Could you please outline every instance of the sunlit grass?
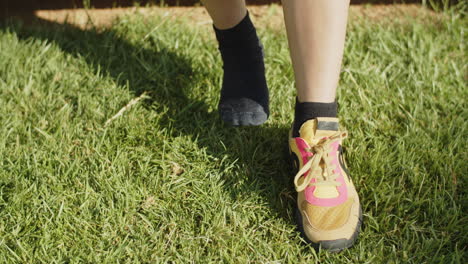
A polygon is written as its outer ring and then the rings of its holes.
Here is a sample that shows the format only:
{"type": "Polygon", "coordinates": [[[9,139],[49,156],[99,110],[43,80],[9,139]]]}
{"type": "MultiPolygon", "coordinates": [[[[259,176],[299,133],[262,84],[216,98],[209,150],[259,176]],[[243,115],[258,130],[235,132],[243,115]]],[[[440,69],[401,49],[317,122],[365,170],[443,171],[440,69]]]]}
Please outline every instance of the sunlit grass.
{"type": "Polygon", "coordinates": [[[267,78],[271,92],[271,118],[264,126],[252,128],[231,128],[222,124],[216,111],[221,75],[221,65],[210,25],[197,26],[182,18],[174,20],[158,17],[126,16],[109,29],[88,31],[61,25],[24,26],[14,23],[5,24],[0,31],[0,261],[4,263],[130,263],[185,262],[330,263],[461,263],[466,261],[467,229],[466,205],[467,139],[466,124],[467,112],[466,65],[464,41],[467,22],[460,14],[447,12],[441,19],[432,21],[407,18],[390,23],[376,23],[357,19],[350,22],[338,102],[342,124],[351,134],[345,142],[347,160],[362,202],[364,217],[363,233],[354,247],[341,253],[316,252],[303,243],[294,226],[292,172],[285,154],[287,134],[293,116],[294,86],[285,33],[271,28],[258,29],[266,50],[267,78]],[[105,123],[132,99],[147,91],[150,97],[134,106],[106,127],[105,123]]]}

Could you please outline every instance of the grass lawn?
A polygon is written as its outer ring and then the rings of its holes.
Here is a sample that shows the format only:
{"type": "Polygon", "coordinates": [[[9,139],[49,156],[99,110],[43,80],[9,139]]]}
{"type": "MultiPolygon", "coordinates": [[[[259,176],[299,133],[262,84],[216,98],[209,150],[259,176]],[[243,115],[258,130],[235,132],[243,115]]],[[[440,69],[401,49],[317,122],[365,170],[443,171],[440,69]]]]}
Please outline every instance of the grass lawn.
{"type": "MultiPolygon", "coordinates": [[[[294,225],[293,210],[295,192],[292,183],[293,175],[287,157],[287,134],[293,117],[294,83],[285,34],[281,26],[259,26],[259,33],[266,50],[267,79],[271,90],[271,118],[262,127],[234,128],[223,125],[216,111],[222,71],[220,59],[210,24],[194,22],[184,16],[158,15],[127,15],[115,21],[111,27],[86,29],[56,23],[28,26],[15,22],[2,23],[0,27],[0,263],[248,263],[466,263],[468,238],[467,195],[467,69],[465,48],[467,21],[461,11],[453,10],[437,14],[366,19],[355,16],[350,22],[338,100],[342,124],[351,134],[344,142],[348,164],[363,205],[363,231],[354,247],[340,253],[316,252],[302,241],[294,225]],[[132,100],[146,92],[147,96],[105,126],[106,122],[132,100]]],[[[272,6],[257,21],[268,21],[280,7],[272,6]]]]}

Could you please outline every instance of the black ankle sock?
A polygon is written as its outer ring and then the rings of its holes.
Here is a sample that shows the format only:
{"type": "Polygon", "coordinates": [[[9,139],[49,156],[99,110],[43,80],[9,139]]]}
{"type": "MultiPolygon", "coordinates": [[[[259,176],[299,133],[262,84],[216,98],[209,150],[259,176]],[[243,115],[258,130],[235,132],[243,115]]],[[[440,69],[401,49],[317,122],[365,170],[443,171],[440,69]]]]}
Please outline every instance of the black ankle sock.
{"type": "Polygon", "coordinates": [[[295,116],[293,126],[293,137],[299,137],[299,130],[303,123],[308,120],[313,119],[319,117],[337,117],[337,103],[335,102],[328,103],[316,102],[306,102],[300,103],[296,97],[295,116]]]}
{"type": "Polygon", "coordinates": [[[214,27],[220,50],[223,62],[224,75],[219,106],[219,110],[223,120],[233,125],[258,125],[266,121],[269,113],[269,100],[268,89],[265,77],[265,72],[263,50],[262,46],[259,40],[254,26],[251,21],[248,12],[244,19],[237,25],[232,28],[224,30],[220,30],[214,27]]]}

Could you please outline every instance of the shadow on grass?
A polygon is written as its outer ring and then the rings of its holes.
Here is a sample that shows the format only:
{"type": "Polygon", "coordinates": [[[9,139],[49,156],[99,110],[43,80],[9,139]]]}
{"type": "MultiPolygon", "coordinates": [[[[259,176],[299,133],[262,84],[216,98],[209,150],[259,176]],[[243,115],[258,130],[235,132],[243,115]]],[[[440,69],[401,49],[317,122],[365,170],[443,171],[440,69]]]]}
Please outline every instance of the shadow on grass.
{"type": "Polygon", "coordinates": [[[268,124],[258,127],[233,128],[223,124],[216,111],[211,111],[205,101],[190,99],[188,94],[193,81],[191,77],[195,74],[208,75],[203,69],[193,69],[191,59],[180,55],[164,47],[163,43],[151,43],[160,47],[158,51],[149,50],[138,46],[120,37],[117,32],[110,30],[101,31],[91,30],[83,30],[77,27],[40,20],[34,25],[17,26],[7,23],[5,27],[14,32],[21,40],[34,39],[43,40],[58,45],[62,50],[75,57],[83,58],[97,72],[108,74],[120,86],[127,86],[137,96],[144,92],[150,92],[151,98],[145,102],[145,107],[154,111],[155,104],[169,109],[161,122],[165,126],[170,127],[174,137],[181,135],[188,135],[195,139],[199,147],[205,149],[208,154],[221,160],[227,156],[230,162],[235,162],[248,173],[237,177],[225,179],[225,191],[234,199],[240,195],[257,193],[277,215],[290,221],[292,215],[287,209],[292,201],[290,194],[289,167],[277,164],[288,164],[286,152],[287,127],[275,127],[268,124]],[[257,160],[257,156],[270,158],[257,160]],[[274,171],[281,166],[283,171],[274,171]]]}

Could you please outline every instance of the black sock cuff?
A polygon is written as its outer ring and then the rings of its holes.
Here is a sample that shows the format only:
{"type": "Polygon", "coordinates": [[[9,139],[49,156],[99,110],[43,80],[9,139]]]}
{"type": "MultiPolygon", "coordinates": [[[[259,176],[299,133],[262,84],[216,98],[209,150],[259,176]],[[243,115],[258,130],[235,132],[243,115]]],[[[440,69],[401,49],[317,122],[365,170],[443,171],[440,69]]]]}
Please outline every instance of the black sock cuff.
{"type": "Polygon", "coordinates": [[[318,102],[302,102],[304,103],[299,102],[297,98],[296,97],[295,111],[296,115],[299,114],[305,117],[311,117],[307,119],[312,119],[318,117],[336,117],[337,115],[337,103],[336,101],[328,103],[318,102]]]}
{"type": "Polygon", "coordinates": [[[300,103],[296,97],[295,111],[295,115],[293,129],[293,137],[299,137],[299,130],[303,123],[308,120],[313,119],[319,117],[337,117],[337,110],[338,106],[336,101],[331,103],[315,102],[306,102],[300,103]]]}
{"type": "Polygon", "coordinates": [[[231,28],[227,29],[218,29],[213,25],[214,30],[218,41],[221,46],[238,45],[244,43],[250,43],[252,39],[257,39],[256,30],[250,18],[248,10],[246,16],[235,26],[231,28]]]}

